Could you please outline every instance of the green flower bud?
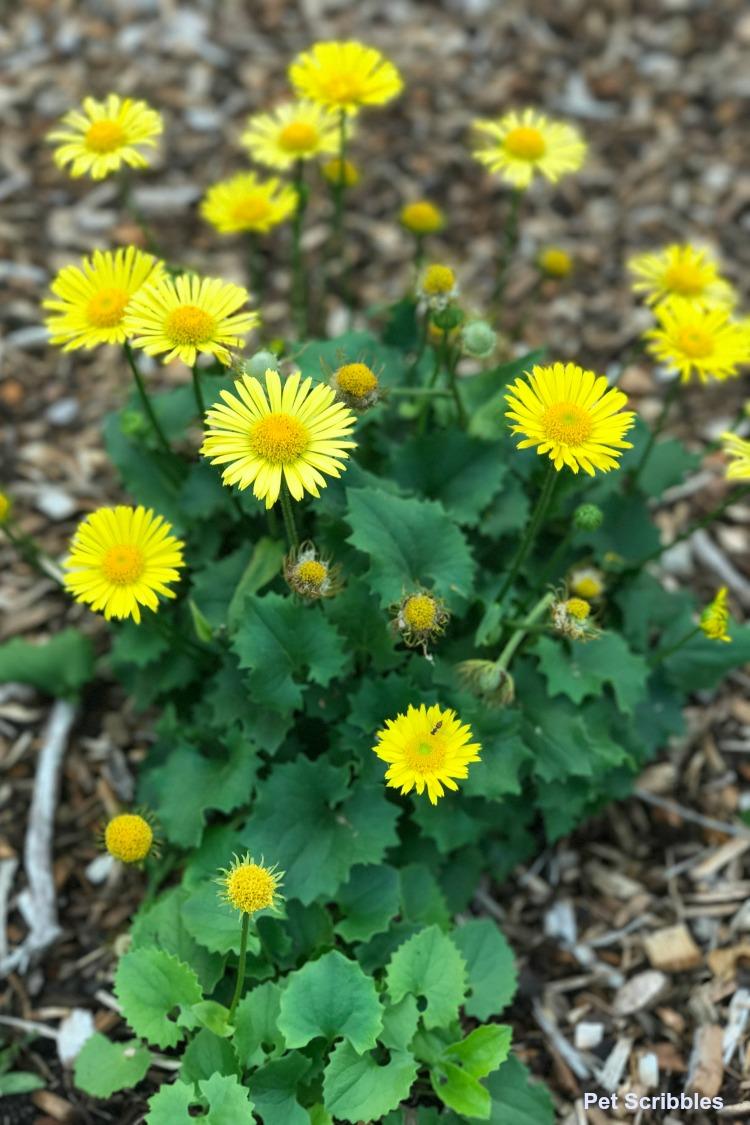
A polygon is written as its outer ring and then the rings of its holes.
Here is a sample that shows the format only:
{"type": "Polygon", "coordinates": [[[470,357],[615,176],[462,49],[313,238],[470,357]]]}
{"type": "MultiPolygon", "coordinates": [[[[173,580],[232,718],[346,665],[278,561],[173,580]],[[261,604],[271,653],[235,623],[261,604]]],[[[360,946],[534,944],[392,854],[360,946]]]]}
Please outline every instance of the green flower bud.
{"type": "Polygon", "coordinates": [[[449,306],[439,311],[432,314],[432,322],[439,328],[444,331],[450,331],[460,325],[464,318],[463,312],[458,308],[454,306],[449,306]]]}
{"type": "Polygon", "coordinates": [[[470,356],[478,358],[485,358],[493,352],[497,343],[497,334],[486,321],[477,320],[467,323],[462,330],[462,342],[465,353],[470,356]]]}
{"type": "Polygon", "coordinates": [[[262,378],[267,369],[278,370],[279,364],[278,358],[273,352],[266,350],[260,350],[251,357],[245,363],[245,369],[248,374],[256,378],[262,378]]]}
{"type": "Polygon", "coordinates": [[[579,530],[586,531],[594,531],[600,527],[604,518],[602,510],[596,505],[588,503],[584,503],[577,507],[573,515],[574,526],[579,530]]]}
{"type": "Polygon", "coordinates": [[[135,410],[123,410],[120,415],[120,430],[127,437],[133,439],[143,438],[150,433],[150,426],[144,415],[135,410]]]}

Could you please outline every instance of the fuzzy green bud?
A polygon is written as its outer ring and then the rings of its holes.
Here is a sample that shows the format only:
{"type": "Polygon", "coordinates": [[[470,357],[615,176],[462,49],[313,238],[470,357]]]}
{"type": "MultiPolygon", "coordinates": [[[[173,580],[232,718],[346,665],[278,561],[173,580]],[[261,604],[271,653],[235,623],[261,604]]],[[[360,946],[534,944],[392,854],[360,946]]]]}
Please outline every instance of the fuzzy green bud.
{"type": "Polygon", "coordinates": [[[278,357],[272,352],[268,350],[260,350],[247,360],[245,364],[245,370],[249,375],[259,379],[263,377],[267,369],[278,371],[279,364],[278,357]]]}
{"type": "Polygon", "coordinates": [[[577,507],[573,515],[574,526],[579,530],[586,531],[595,531],[601,526],[604,517],[601,509],[596,505],[589,503],[584,503],[577,507]]]}
{"type": "Polygon", "coordinates": [[[480,320],[468,322],[463,328],[461,336],[464,353],[476,358],[487,358],[494,350],[497,343],[497,335],[487,322],[480,320]]]}
{"type": "Polygon", "coordinates": [[[432,321],[437,327],[444,331],[450,331],[457,327],[462,323],[464,316],[463,312],[458,308],[454,306],[450,306],[432,314],[432,321]]]}

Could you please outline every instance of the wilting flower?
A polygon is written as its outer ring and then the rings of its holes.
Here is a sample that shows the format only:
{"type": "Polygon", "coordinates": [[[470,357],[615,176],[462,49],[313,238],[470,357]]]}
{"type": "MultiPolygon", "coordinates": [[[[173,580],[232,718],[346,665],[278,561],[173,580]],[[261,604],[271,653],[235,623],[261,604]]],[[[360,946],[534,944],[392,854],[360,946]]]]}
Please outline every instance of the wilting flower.
{"type": "Polygon", "coordinates": [[[573,268],[573,260],[570,254],[562,248],[550,246],[542,250],[537,257],[537,266],[542,273],[551,278],[562,279],[570,275],[573,268]]]}
{"type": "Polygon", "coordinates": [[[441,231],[445,225],[445,219],[441,209],[428,200],[422,199],[405,205],[400,212],[399,219],[402,226],[416,236],[423,236],[441,231]]]}
{"type": "Polygon", "coordinates": [[[341,365],[333,374],[331,378],[331,385],[338,399],[351,409],[357,411],[364,411],[374,404],[380,396],[380,388],[378,376],[366,364],[358,362],[341,365]]]}
{"type": "Polygon", "coordinates": [[[457,676],[462,687],[481,700],[486,706],[498,708],[509,706],[515,699],[515,686],[513,678],[506,668],[493,661],[478,659],[471,659],[459,663],[456,667],[457,676]]]}
{"type": "Polygon", "coordinates": [[[163,125],[160,115],[143,101],[138,101],[111,93],[103,102],[91,97],[84,98],[81,108],[70,111],[63,117],[58,126],[47,135],[47,139],[57,146],[54,155],[55,163],[62,168],[71,164],[70,174],[76,178],[88,173],[94,180],[101,180],[119,169],[123,164],[136,168],[147,167],[149,162],[140,149],[155,146],[155,137],[162,133],[163,125]]]}
{"type": "Polygon", "coordinates": [[[377,50],[356,41],[316,42],[310,49],[298,55],[289,67],[289,77],[292,85],[299,96],[321,104],[333,110],[343,110],[349,114],[356,113],[362,106],[385,104],[401,92],[403,84],[397,68],[377,50]]]}
{"type": "Polygon", "coordinates": [[[577,171],[583,163],[586,153],[586,145],[578,131],[570,124],[553,121],[531,107],[519,112],[513,110],[497,121],[476,120],[473,127],[484,137],[483,143],[472,154],[493,172],[497,172],[515,188],[524,189],[531,184],[536,171],[554,183],[565,174],[577,171]]]}
{"type": "Polygon", "coordinates": [[[624,441],[623,436],[634,424],[635,414],[620,409],[628,402],[625,394],[616,388],[609,388],[606,378],[572,364],[556,363],[545,367],[535,366],[526,379],[518,378],[512,386],[506,400],[511,408],[505,415],[515,422],[511,432],[525,436],[518,448],[536,447],[539,455],[547,454],[558,472],[566,465],[575,473],[582,469],[591,476],[597,470],[605,472],[618,467],[622,449],[631,448],[631,443],[624,441]]]}
{"type": "Polygon", "coordinates": [[[589,602],[600,598],[604,591],[605,586],[603,573],[595,567],[577,567],[571,571],[568,581],[568,587],[572,594],[589,602]]]}
{"type": "Polygon", "coordinates": [[[241,913],[251,915],[265,909],[277,910],[277,901],[283,898],[279,891],[284,873],[277,870],[277,865],[266,867],[262,858],[258,864],[247,853],[244,857],[234,856],[233,861],[228,869],[221,869],[221,876],[217,881],[221,888],[221,898],[241,913]]]}
{"type": "Polygon", "coordinates": [[[253,159],[262,164],[282,170],[290,168],[299,160],[306,160],[323,155],[336,153],[339,147],[338,124],[336,116],[320,105],[313,102],[300,101],[281,105],[270,112],[253,115],[248,119],[247,128],[241,140],[253,159]]]}
{"type": "Polygon", "coordinates": [[[659,326],[647,331],[643,336],[648,342],[648,349],[657,360],[678,373],[683,382],[688,382],[694,374],[702,383],[714,378],[721,381],[739,374],[739,367],[750,363],[750,322],[732,321],[729,309],[720,307],[702,308],[685,299],[673,298],[658,305],[654,311],[659,326]]]}
{"type": "Polygon", "coordinates": [[[252,172],[244,172],[210,186],[201,204],[201,215],[221,234],[232,234],[243,232],[266,233],[295,214],[298,202],[297,194],[294,188],[275,177],[263,181],[252,172]]]}
{"type": "Polygon", "coordinates": [[[750,442],[731,432],[726,432],[721,435],[723,444],[723,450],[731,460],[726,471],[726,479],[740,479],[745,480],[750,479],[750,442]]]}
{"type": "Polygon", "coordinates": [[[453,710],[443,710],[437,704],[427,708],[423,703],[419,708],[409,706],[406,714],[399,714],[395,719],[386,721],[384,728],[377,732],[378,743],[372,749],[379,758],[389,764],[385,775],[387,786],[400,789],[402,796],[415,788],[420,796],[426,790],[432,805],[444,794],[444,787],[453,790],[459,789],[455,779],[465,779],[468,775],[468,764],[480,760],[480,744],[470,741],[473,736],[469,726],[460,723],[453,710]]]}
{"type": "Polygon", "coordinates": [[[64,351],[80,348],[90,349],[102,344],[122,344],[127,338],[124,321],[131,299],[141,288],[163,278],[164,264],[150,254],[130,246],[113,251],[95,250],[90,258],[84,258],[79,265],[67,265],[60,270],[51,284],[52,297],[44,300],[43,307],[51,311],[45,322],[50,334],[51,344],[63,346],[64,351]]]}
{"type": "Polygon", "coordinates": [[[632,286],[634,292],[644,294],[647,303],[653,305],[674,297],[682,298],[705,308],[716,307],[732,308],[738,298],[732,286],[720,276],[717,264],[705,250],[686,243],[669,245],[656,253],[646,253],[635,256],[628,261],[628,269],[634,279],[632,286]]]}
{"type": "MultiPolygon", "coordinates": [[[[342,160],[337,157],[324,163],[321,167],[322,174],[328,183],[334,186],[340,186],[342,179],[342,160]]],[[[343,187],[350,188],[355,186],[360,182],[361,174],[356,164],[347,158],[343,162],[343,187]]]]}
{"type": "Polygon", "coordinates": [[[103,844],[109,854],[119,861],[126,864],[141,864],[154,849],[154,829],[149,819],[141,814],[125,813],[116,816],[108,821],[103,832],[103,844]]]}
{"type": "Polygon", "coordinates": [[[710,639],[726,643],[731,642],[732,638],[727,631],[730,620],[730,615],[728,605],[728,591],[726,587],[721,587],[717,592],[712,602],[704,608],[699,621],[699,627],[703,634],[710,639]]]}
{"type": "Polygon", "coordinates": [[[417,286],[417,292],[422,308],[426,307],[433,310],[442,310],[458,295],[458,285],[454,271],[448,266],[441,264],[431,264],[426,267],[422,273],[417,286]]]}
{"type": "Polygon", "coordinates": [[[142,605],[155,612],[158,607],[158,595],[174,599],[170,585],[179,580],[179,572],[184,566],[182,551],[185,544],[170,534],[172,526],[151,510],[140,507],[117,506],[113,508],[101,508],[87,516],[79,525],[72,540],[70,554],[63,564],[66,571],[64,584],[78,602],[88,604],[94,612],[102,611],[107,619],[132,617],[136,623],[140,622],[142,605]]]}
{"type": "Polygon", "coordinates": [[[150,355],[165,353],[164,363],[177,358],[192,367],[200,353],[213,355],[224,364],[231,362],[228,348],[242,346],[245,335],[260,322],[258,314],[251,311],[238,311],[247,301],[250,294],[243,288],[216,278],[202,278],[195,274],[183,274],[177,277],[165,276],[155,284],[141,290],[132,300],[125,318],[125,329],[133,338],[132,343],[150,355]]]}
{"type": "Polygon", "coordinates": [[[407,595],[396,605],[390,608],[395,615],[391,623],[394,630],[399,633],[405,643],[410,647],[421,647],[426,657],[430,643],[443,633],[450,616],[442,600],[427,591],[418,590],[407,595]]]}
{"type": "Polygon", "coordinates": [[[303,599],[311,601],[333,596],[339,592],[342,585],[339,566],[331,564],[330,560],[320,555],[312,542],[307,541],[301,544],[299,548],[290,552],[284,559],[284,577],[289,587],[303,599]]]}
{"type": "Polygon", "coordinates": [[[569,597],[565,593],[551,604],[551,616],[553,628],[559,633],[575,641],[589,641],[601,635],[601,631],[597,628],[591,618],[591,606],[588,600],[580,597],[569,597]]]}
{"type": "Polygon", "coordinates": [[[343,463],[356,443],[348,440],[355,423],[355,416],[343,404],[336,402],[333,390],[324,384],[313,385],[310,377],[301,382],[299,372],[290,375],[282,386],[278,372],[269,369],[265,374],[264,384],[247,374],[233,383],[237,395],[221,390],[222,403],[216,403],[206,414],[207,429],[201,452],[213,463],[227,466],[222,472],[223,482],[230,486],[236,484],[242,491],[252,484],[254,495],[270,508],[278,500],[283,479],[294,499],[301,500],[306,491],[316,497],[327,482],[324,475],[338,477],[345,467],[343,463]]]}

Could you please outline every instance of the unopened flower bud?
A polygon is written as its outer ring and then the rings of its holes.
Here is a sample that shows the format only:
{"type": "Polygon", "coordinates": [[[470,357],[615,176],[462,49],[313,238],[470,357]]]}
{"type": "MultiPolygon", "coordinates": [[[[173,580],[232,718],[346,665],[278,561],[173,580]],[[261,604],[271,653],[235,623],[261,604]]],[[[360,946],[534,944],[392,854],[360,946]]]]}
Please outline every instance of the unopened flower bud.
{"type": "Polygon", "coordinates": [[[486,321],[476,320],[465,324],[462,330],[462,342],[465,353],[470,356],[477,358],[487,358],[494,350],[497,343],[497,334],[486,321]]]}
{"type": "Polygon", "coordinates": [[[248,374],[260,380],[268,369],[277,371],[279,366],[278,358],[273,352],[266,350],[260,350],[247,360],[245,364],[245,369],[248,374]]]}
{"type": "Polygon", "coordinates": [[[449,306],[433,314],[433,321],[435,325],[444,331],[449,331],[457,327],[462,323],[464,315],[460,309],[455,306],[449,306]]]}
{"type": "Polygon", "coordinates": [[[604,517],[601,509],[596,505],[589,503],[585,503],[578,506],[575,510],[573,517],[574,526],[579,530],[586,531],[595,531],[601,526],[604,517]]]}

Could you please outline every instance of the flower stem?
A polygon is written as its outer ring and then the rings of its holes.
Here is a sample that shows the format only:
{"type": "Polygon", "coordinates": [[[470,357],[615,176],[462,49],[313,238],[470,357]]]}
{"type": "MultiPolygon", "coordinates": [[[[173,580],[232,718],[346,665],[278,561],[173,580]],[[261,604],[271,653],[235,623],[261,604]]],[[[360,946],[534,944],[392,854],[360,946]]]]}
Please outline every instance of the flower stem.
{"type": "Polygon", "coordinates": [[[507,670],[511,660],[517,649],[529,632],[537,632],[540,628],[535,624],[552,603],[555,596],[552,591],[545,593],[522,621],[512,623],[517,626],[495,663],[496,667],[507,670]]]}
{"type": "Polygon", "coordinates": [[[467,417],[465,408],[461,397],[456,369],[459,356],[458,349],[451,352],[448,348],[448,358],[447,367],[450,385],[450,390],[454,400],[456,407],[458,423],[461,429],[466,429],[467,417]]]}
{"type": "Polygon", "coordinates": [[[502,302],[510,265],[518,243],[520,207],[523,196],[522,189],[515,188],[512,193],[503,234],[503,248],[498,264],[496,279],[492,297],[492,304],[498,305],[502,302]]]}
{"type": "Polygon", "coordinates": [[[172,450],[155,413],[133,354],[130,344],[126,341],[123,345],[124,353],[132,373],[144,412],[163,451],[171,456],[172,450]]]}
{"type": "Polygon", "coordinates": [[[293,237],[292,266],[293,275],[292,284],[292,307],[298,339],[303,340],[307,334],[308,314],[308,300],[307,285],[301,243],[304,220],[310,190],[304,181],[304,161],[296,160],[293,184],[297,194],[297,206],[294,214],[292,232],[293,237]]]}
{"type": "Polygon", "coordinates": [[[497,604],[501,606],[508,592],[513,585],[524,562],[535,541],[550,504],[557,479],[557,474],[554,465],[550,463],[545,481],[536,507],[533,513],[505,580],[497,597],[497,604]]]}
{"type": "Polygon", "coordinates": [[[240,949],[235,988],[229,1010],[228,1023],[231,1024],[239,1001],[241,996],[245,975],[250,915],[243,912],[242,923],[240,949]]]}
{"type": "Polygon", "coordinates": [[[657,666],[674,653],[694,637],[700,630],[700,626],[696,625],[676,643],[663,649],[657,651],[651,658],[649,663],[652,668],[657,666]]]}
{"type": "MultiPolygon", "coordinates": [[[[434,350],[434,360],[433,369],[429,381],[425,390],[429,392],[433,391],[438,378],[444,354],[445,344],[443,340],[434,350]]],[[[425,431],[430,404],[430,394],[425,394],[422,406],[417,422],[417,433],[421,435],[425,431]]]]}
{"type": "Polygon", "coordinates": [[[205,419],[206,409],[205,402],[200,382],[198,367],[196,362],[192,368],[192,379],[195,401],[202,422],[205,426],[205,419]]]}
{"type": "Polygon", "coordinates": [[[297,532],[291,497],[286,482],[282,481],[280,496],[281,506],[285,529],[290,549],[297,550],[299,546],[299,538],[297,532]]]}
{"type": "Polygon", "coordinates": [[[651,431],[640,461],[630,476],[627,486],[628,491],[633,490],[646,467],[651,455],[657,439],[664,427],[680,386],[680,378],[675,378],[670,385],[664,399],[660,413],[651,431]]]}

